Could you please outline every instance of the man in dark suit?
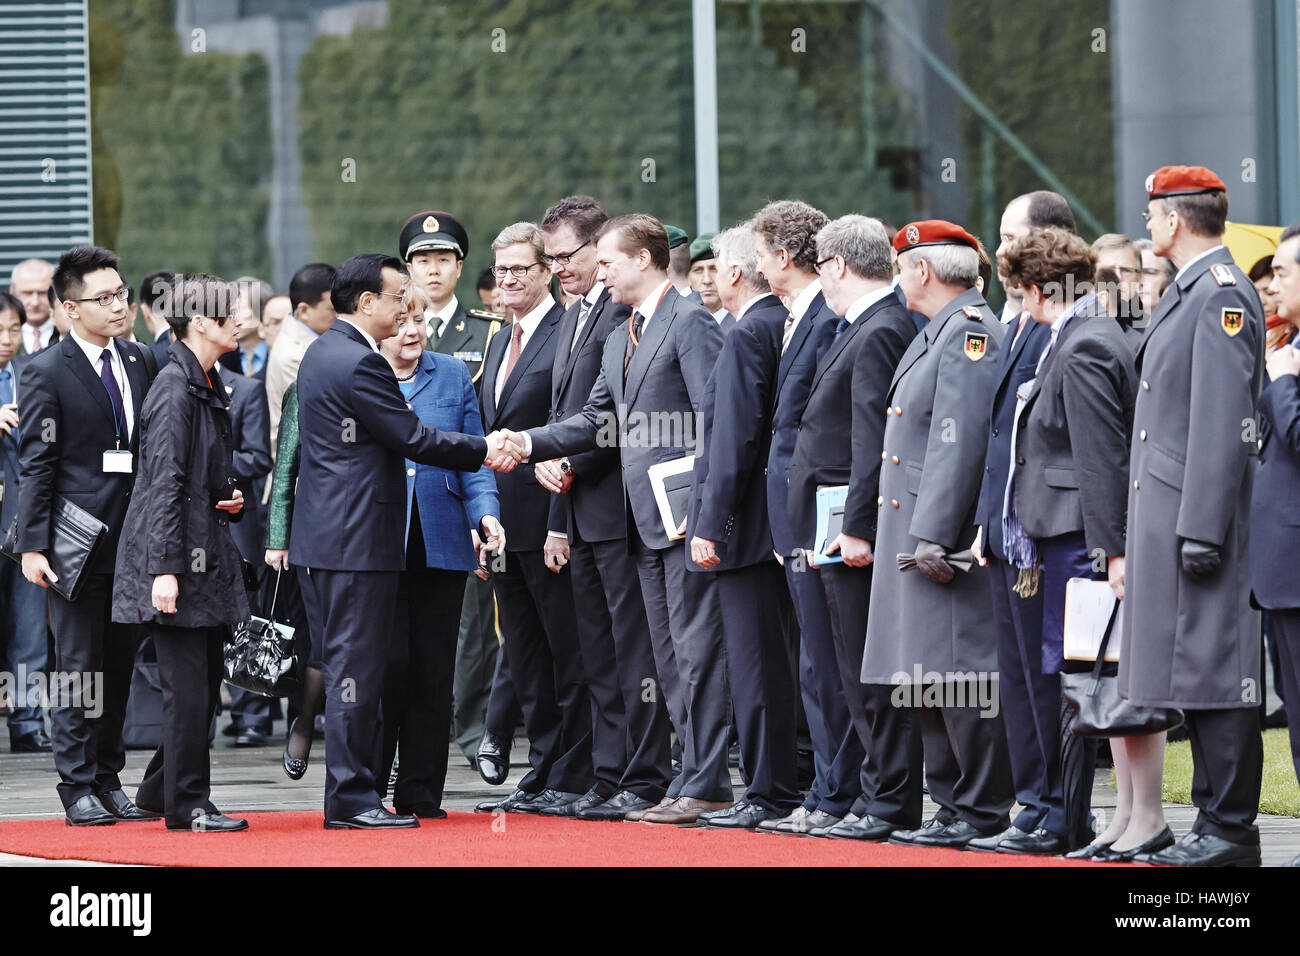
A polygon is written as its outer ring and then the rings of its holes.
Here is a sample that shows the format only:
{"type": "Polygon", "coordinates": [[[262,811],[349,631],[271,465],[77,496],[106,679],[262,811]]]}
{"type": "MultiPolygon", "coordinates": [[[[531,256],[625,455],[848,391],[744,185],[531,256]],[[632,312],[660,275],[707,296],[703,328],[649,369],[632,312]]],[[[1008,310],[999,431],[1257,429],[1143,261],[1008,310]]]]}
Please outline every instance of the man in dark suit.
{"type": "Polygon", "coordinates": [[[330,294],[340,318],[307,349],[298,372],[301,467],[294,506],[289,563],[306,568],[307,607],[313,631],[323,633],[326,694],[326,828],[418,827],[415,817],[393,815],[382,807],[374,778],[382,757],[380,709],[386,656],[404,554],[405,490],[404,459],[470,472],[486,463],[505,470],[514,467],[498,436],[479,437],[443,432],[424,426],[404,401],[388,362],[378,353],[377,340],[395,334],[401,312],[403,268],[399,259],[376,254],[354,256],[340,267],[330,294]]]}
{"type": "Polygon", "coordinates": [[[800,201],[771,202],[756,214],[751,224],[756,236],[758,270],[789,308],[783,327],[766,474],[768,516],[774,552],[783,566],[800,633],[799,669],[802,699],[818,771],[802,814],[785,822],[781,829],[804,827],[804,816],[817,810],[832,788],[826,777],[838,748],[839,734],[827,728],[826,717],[817,709],[820,699],[833,699],[840,678],[835,664],[830,622],[818,572],[803,559],[790,528],[788,513],[788,474],[802,415],[818,360],[830,342],[838,319],[824,300],[816,270],[815,235],[828,222],[825,214],[800,201]]]}
{"type": "Polygon", "coordinates": [[[785,311],[757,270],[754,233],[744,224],[717,235],[716,272],[728,311],[738,316],[737,326],[727,335],[703,396],[700,452],[694,468],[687,530],[691,549],[690,571],[714,575],[720,603],[728,609],[721,619],[745,790],[743,798],[727,809],[703,813],[700,822],[713,827],[754,830],[761,823],[783,819],[800,805],[796,765],[797,693],[793,612],[780,567],[773,556],[767,510],[765,473],[785,311]],[[731,282],[732,269],[740,276],[731,282]]]}
{"type": "MultiPolygon", "coordinates": [[[[0,662],[14,679],[14,691],[19,695],[7,717],[11,752],[48,752],[53,748],[45,732],[42,708],[32,696],[39,693],[40,682],[48,663],[44,591],[24,578],[19,567],[7,561],[0,563],[0,662]]],[[[17,425],[21,370],[28,360],[20,354],[25,316],[21,302],[9,293],[0,291],[0,527],[7,530],[15,518],[18,508],[20,469],[17,425]]]]}
{"type": "Polygon", "coordinates": [[[138,638],[133,629],[111,622],[111,597],[115,552],[132,487],[140,411],[156,369],[148,350],[115,337],[125,331],[127,290],[114,252],[93,246],[78,246],[62,254],[53,285],[73,326],[69,336],[38,354],[24,367],[19,416],[21,466],[17,542],[27,580],[47,588],[52,573],[45,551],[51,547],[52,517],[59,500],[66,499],[104,522],[109,528],[92,563],[82,571],[88,577],[75,603],[49,591],[47,605],[55,652],[54,670],[64,675],[52,690],[60,696],[60,705],[51,708],[55,761],[60,777],[58,788],[70,825],[96,825],[158,818],[135,807],[122,791],[119,774],[126,762],[121,734],[138,638]],[[89,682],[98,699],[63,703],[69,674],[89,682]]]}
{"type": "MultiPolygon", "coordinates": [[[[544,557],[549,571],[569,566],[574,603],[580,610],[577,633],[592,706],[592,755],[595,784],[581,799],[542,813],[601,820],[620,819],[628,812],[652,807],[662,799],[670,780],[668,715],[658,694],[645,699],[642,682],[655,668],[651,637],[636,566],[629,552],[618,448],[605,447],[536,465],[537,480],[553,492],[544,557]]],[[[540,225],[550,268],[566,293],[581,296],[560,319],[552,375],[552,408],[547,422],[562,421],[580,413],[599,374],[606,338],[629,321],[630,308],[614,302],[605,286],[597,281],[596,234],[608,219],[598,203],[589,196],[568,196],[548,209],[540,225]]]]}
{"type": "MultiPolygon", "coordinates": [[[[1256,602],[1266,610],[1277,643],[1282,675],[1282,695],[1289,704],[1291,715],[1300,715],[1300,583],[1293,572],[1295,556],[1300,543],[1300,397],[1300,351],[1287,344],[1267,354],[1268,383],[1260,395],[1261,437],[1260,461],[1252,491],[1250,541],[1251,587],[1256,602]]],[[[1288,226],[1273,258],[1269,291],[1274,295],[1278,315],[1292,325],[1300,325],[1300,225],[1288,226]]],[[[1300,716],[1292,716],[1289,732],[1294,772],[1300,781],[1300,716]]],[[[1300,855],[1286,865],[1300,866],[1300,855]]]]}
{"type": "Polygon", "coordinates": [[[668,234],[661,223],[649,215],[633,214],[609,220],[597,235],[598,275],[616,303],[634,306],[628,326],[620,326],[606,341],[601,370],[581,414],[511,438],[536,460],[547,460],[617,443],[620,447],[628,537],[636,561],[654,646],[658,682],[645,691],[664,695],[674,728],[683,744],[682,768],[656,809],[631,811],[624,819],[677,824],[695,823],[701,813],[730,806],[732,797],[727,759],[729,715],[715,578],[686,571],[685,517],[678,528],[666,528],[647,473],[654,464],[676,461],[697,450],[697,414],[723,338],[715,320],[701,307],[685,302],[668,281],[668,234]]]}
{"type": "MultiPolygon", "coordinates": [[[[569,572],[562,567],[548,573],[544,558],[551,504],[548,492],[535,480],[533,464],[527,464],[497,480],[502,522],[511,532],[503,566],[493,567],[493,585],[498,601],[505,664],[509,665],[511,684],[501,686],[501,692],[513,691],[519,699],[529,740],[531,770],[507,799],[482,803],[477,809],[533,813],[574,802],[590,789],[592,781],[590,703],[579,649],[569,572]]],[[[550,296],[540,228],[523,221],[504,228],[493,243],[498,281],[510,321],[509,331],[490,342],[481,386],[484,428],[518,430],[546,423],[551,407],[551,383],[557,345],[556,332],[565,309],[550,296]]]]}
{"type": "Polygon", "coordinates": [[[170,359],[171,330],[167,322],[166,309],[170,308],[177,276],[169,270],[158,270],[143,276],[138,292],[141,312],[147,326],[154,335],[155,340],[149,347],[154,356],[156,365],[160,370],[170,359]]]}
{"type": "Polygon", "coordinates": [[[839,682],[830,688],[819,686],[818,704],[825,730],[833,735],[833,756],[826,774],[827,790],[804,824],[812,834],[853,839],[879,839],[878,822],[891,795],[878,791],[867,749],[871,738],[865,689],[858,678],[865,640],[874,551],[884,418],[880,413],[896,366],[916,333],[914,322],[889,283],[892,274],[890,238],[882,222],[853,214],[830,222],[816,235],[823,292],[829,305],[838,315],[836,334],[814,373],[790,467],[789,522],[796,544],[812,554],[817,546],[817,488],[848,486],[840,534],[826,544],[826,554],[843,557],[843,563],[827,563],[817,571],[828,610],[832,642],[832,660],[826,665],[839,682]]]}
{"type": "Polygon", "coordinates": [[[236,291],[236,309],[240,315],[243,326],[237,349],[222,355],[218,360],[224,369],[253,378],[265,384],[270,347],[263,337],[262,312],[275,293],[269,283],[251,276],[241,276],[233,284],[236,291]]]}

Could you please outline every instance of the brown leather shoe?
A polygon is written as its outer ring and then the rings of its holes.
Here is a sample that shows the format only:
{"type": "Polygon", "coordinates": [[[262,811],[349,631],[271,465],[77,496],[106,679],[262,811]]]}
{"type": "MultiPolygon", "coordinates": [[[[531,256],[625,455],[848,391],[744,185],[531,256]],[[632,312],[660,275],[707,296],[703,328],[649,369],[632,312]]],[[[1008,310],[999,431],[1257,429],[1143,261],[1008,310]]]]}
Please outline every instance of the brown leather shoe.
{"type": "Polygon", "coordinates": [[[678,799],[665,796],[661,800],[655,807],[649,808],[644,810],[632,811],[626,814],[623,819],[634,822],[642,820],[647,813],[666,808],[676,803],[678,799]]]}
{"type": "Polygon", "coordinates": [[[728,802],[712,802],[690,797],[681,797],[672,806],[650,810],[641,818],[643,822],[657,824],[694,825],[698,822],[701,813],[729,808],[732,804],[728,802]]]}

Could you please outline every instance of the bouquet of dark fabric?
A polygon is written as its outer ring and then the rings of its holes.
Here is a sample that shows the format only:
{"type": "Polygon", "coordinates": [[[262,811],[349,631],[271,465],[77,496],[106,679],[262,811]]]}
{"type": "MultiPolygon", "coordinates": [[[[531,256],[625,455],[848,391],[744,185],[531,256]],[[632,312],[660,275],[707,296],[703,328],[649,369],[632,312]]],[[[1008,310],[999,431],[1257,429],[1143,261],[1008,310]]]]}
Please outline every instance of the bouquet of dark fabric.
{"type": "Polygon", "coordinates": [[[267,617],[252,616],[234,628],[231,641],[225,646],[223,656],[225,680],[234,686],[267,697],[291,696],[298,693],[301,681],[301,670],[298,658],[294,651],[294,627],[273,620],[280,575],[277,570],[275,588],[267,617]]]}

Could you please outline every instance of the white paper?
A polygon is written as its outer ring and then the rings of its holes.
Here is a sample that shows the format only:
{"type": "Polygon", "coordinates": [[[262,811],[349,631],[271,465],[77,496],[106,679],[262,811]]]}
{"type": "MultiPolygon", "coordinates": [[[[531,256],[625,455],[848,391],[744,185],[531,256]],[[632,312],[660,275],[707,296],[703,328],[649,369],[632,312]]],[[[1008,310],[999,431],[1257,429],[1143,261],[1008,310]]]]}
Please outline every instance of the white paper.
{"type": "MultiPolygon", "coordinates": [[[[1108,582],[1081,578],[1072,578],[1067,582],[1064,624],[1064,659],[1078,661],[1095,661],[1116,597],[1108,582]]],[[[1118,662],[1122,637],[1122,613],[1117,615],[1105,656],[1107,662],[1118,662]]]]}

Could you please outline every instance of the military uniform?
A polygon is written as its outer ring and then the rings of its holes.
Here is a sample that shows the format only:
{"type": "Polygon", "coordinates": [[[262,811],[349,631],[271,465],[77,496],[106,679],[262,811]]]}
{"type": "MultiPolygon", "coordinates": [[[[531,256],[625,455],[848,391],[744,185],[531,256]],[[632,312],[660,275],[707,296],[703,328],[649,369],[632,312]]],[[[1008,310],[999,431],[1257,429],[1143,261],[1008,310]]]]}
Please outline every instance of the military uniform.
{"type": "MultiPolygon", "coordinates": [[[[1258,847],[1258,831],[1253,824],[1259,801],[1262,749],[1257,721],[1261,674],[1260,619],[1249,603],[1248,530],[1255,448],[1253,424],[1264,368],[1265,325],[1258,293],[1221,245],[1186,263],[1158,304],[1136,360],[1139,375],[1131,447],[1122,643],[1119,667],[1119,692],[1136,705],[1180,707],[1186,713],[1194,760],[1192,799],[1200,810],[1191,835],[1152,862],[1182,862],[1177,855],[1191,837],[1207,835],[1244,846],[1258,847]],[[1216,572],[1197,578],[1183,570],[1184,540],[1216,546],[1223,562],[1216,572]]],[[[1188,192],[1173,190],[1186,178],[1195,186],[1198,170],[1223,186],[1207,169],[1166,166],[1147,181],[1152,200],[1188,192]]]]}
{"type": "Polygon", "coordinates": [[[457,308],[439,336],[436,325],[426,340],[426,349],[452,356],[465,362],[476,388],[482,374],[482,364],[491,338],[502,326],[502,318],[492,313],[478,309],[466,309],[463,303],[457,302],[457,308]]]}

